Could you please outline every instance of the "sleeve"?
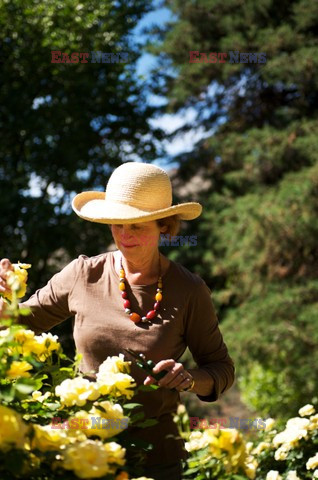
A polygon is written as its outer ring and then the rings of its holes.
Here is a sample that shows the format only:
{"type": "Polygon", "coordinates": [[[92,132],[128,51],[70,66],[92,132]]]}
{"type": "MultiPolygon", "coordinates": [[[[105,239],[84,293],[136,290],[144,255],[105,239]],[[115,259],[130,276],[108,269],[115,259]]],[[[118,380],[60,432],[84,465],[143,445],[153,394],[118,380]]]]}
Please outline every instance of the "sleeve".
{"type": "Polygon", "coordinates": [[[201,280],[190,296],[188,307],[185,319],[185,328],[184,332],[186,342],[198,367],[211,375],[214,380],[214,388],[212,392],[209,396],[203,396],[197,395],[200,400],[208,402],[215,402],[220,396],[220,395],[230,388],[234,382],[235,376],[235,368],[219,328],[219,324],[211,296],[211,291],[203,280],[201,280]]]}
{"type": "Polygon", "coordinates": [[[19,304],[20,308],[29,307],[32,311],[30,315],[26,316],[20,316],[20,322],[33,330],[37,334],[47,331],[59,324],[74,314],[71,310],[69,303],[69,299],[79,274],[79,259],[74,260],[51,278],[46,286],[38,290],[26,301],[19,304]]]}

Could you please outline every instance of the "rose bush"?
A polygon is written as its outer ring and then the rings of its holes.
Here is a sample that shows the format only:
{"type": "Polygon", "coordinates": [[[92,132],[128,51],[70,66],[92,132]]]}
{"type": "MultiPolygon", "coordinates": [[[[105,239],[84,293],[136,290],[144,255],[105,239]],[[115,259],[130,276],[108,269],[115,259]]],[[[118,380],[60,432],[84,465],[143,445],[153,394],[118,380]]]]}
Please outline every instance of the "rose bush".
{"type": "Polygon", "coordinates": [[[318,416],[313,405],[307,404],[299,410],[299,417],[295,417],[288,420],[284,428],[278,428],[277,423],[274,419],[266,419],[265,428],[259,430],[254,441],[246,441],[241,433],[236,428],[224,428],[220,425],[215,428],[191,431],[189,418],[184,406],[180,405],[175,420],[179,428],[180,435],[186,440],[186,448],[189,453],[185,468],[184,479],[203,480],[211,479],[226,480],[295,480],[318,479],[318,416]]]}
{"type": "Polygon", "coordinates": [[[88,380],[79,373],[79,364],[81,356],[77,355],[74,361],[68,358],[63,352],[57,336],[45,333],[38,335],[23,326],[23,316],[31,313],[26,309],[18,309],[18,299],[24,295],[26,290],[27,270],[31,265],[16,264],[7,273],[8,284],[12,290],[1,295],[5,298],[7,307],[1,320],[0,343],[0,480],[24,479],[37,480],[52,480],[60,478],[64,480],[83,479],[125,480],[131,478],[125,460],[126,448],[120,442],[129,423],[146,427],[150,422],[142,422],[140,412],[134,415],[134,409],[141,405],[127,402],[134,396],[136,384],[130,374],[130,362],[125,361],[123,355],[107,358],[100,367],[95,381],[88,380]]]}

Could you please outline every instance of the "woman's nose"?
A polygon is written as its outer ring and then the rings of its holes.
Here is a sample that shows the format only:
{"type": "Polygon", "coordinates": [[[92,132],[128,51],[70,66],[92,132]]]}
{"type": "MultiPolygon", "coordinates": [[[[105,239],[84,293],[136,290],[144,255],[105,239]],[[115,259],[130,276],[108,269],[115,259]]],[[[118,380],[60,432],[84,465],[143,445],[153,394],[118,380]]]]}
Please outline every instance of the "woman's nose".
{"type": "Polygon", "coordinates": [[[131,236],[132,233],[130,227],[128,226],[123,225],[120,232],[121,237],[124,238],[131,236]]]}

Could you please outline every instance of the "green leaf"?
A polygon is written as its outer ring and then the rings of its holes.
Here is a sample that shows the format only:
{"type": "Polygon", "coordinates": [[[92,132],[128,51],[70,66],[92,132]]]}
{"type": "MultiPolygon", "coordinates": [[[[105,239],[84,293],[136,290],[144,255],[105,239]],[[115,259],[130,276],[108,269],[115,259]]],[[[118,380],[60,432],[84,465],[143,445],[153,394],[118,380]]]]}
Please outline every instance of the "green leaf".
{"type": "Polygon", "coordinates": [[[123,408],[128,410],[138,408],[136,407],[141,407],[144,405],[137,403],[128,403],[123,405],[123,408]]]}
{"type": "Polygon", "coordinates": [[[145,391],[149,391],[156,390],[161,387],[158,386],[153,384],[151,385],[142,385],[138,386],[137,390],[145,391]]]}
{"type": "Polygon", "coordinates": [[[145,428],[150,427],[159,423],[158,420],[154,419],[146,419],[146,420],[140,423],[138,423],[135,425],[141,428],[145,428]]]}

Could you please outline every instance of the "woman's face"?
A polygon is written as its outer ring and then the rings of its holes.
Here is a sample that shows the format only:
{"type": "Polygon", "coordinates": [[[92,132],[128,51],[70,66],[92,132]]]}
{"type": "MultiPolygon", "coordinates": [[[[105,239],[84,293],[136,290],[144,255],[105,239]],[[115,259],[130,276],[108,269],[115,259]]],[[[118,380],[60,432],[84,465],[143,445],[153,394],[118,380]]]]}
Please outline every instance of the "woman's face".
{"type": "Polygon", "coordinates": [[[114,241],[117,247],[123,254],[126,258],[144,258],[152,255],[154,251],[158,249],[158,245],[160,233],[165,231],[167,227],[159,227],[156,221],[150,221],[141,223],[129,224],[111,225],[111,230],[114,241]]]}

